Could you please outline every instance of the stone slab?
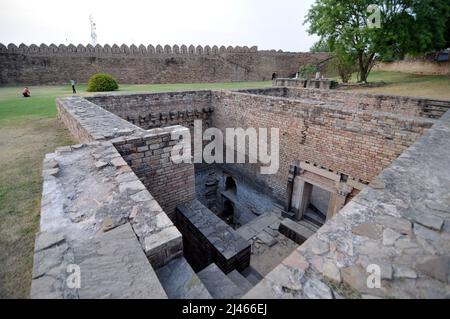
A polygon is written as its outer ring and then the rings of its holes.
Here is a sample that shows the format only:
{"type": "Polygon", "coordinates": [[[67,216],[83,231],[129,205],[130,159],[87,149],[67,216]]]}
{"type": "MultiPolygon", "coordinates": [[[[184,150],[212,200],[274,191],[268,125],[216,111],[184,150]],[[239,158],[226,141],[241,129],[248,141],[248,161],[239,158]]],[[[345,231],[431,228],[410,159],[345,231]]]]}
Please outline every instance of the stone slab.
{"type": "Polygon", "coordinates": [[[200,279],[209,291],[213,298],[218,299],[235,299],[240,298],[243,294],[242,290],[229,278],[213,263],[207,267],[203,270],[197,274],[200,279]]]}
{"type": "Polygon", "coordinates": [[[159,279],[165,291],[170,299],[211,299],[212,297],[204,285],[189,265],[184,257],[180,257],[171,261],[166,265],[156,270],[159,279]]]}
{"type": "Polygon", "coordinates": [[[129,222],[105,233],[101,233],[90,240],[71,242],[65,241],[59,241],[52,246],[42,245],[43,238],[49,236],[44,234],[38,237],[36,247],[47,246],[34,255],[34,262],[31,298],[54,298],[85,299],[110,298],[114,299],[131,298],[135,299],[148,298],[168,298],[145,255],[129,222]],[[74,269],[79,269],[80,279],[80,287],[70,286],[72,276],[74,269]]]}

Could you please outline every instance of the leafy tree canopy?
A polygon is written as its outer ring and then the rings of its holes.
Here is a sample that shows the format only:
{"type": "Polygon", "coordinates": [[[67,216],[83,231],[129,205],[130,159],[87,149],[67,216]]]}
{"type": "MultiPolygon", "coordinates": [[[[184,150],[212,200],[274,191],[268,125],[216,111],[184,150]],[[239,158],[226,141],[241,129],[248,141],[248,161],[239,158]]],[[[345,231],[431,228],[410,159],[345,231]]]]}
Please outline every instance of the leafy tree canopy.
{"type": "Polygon", "coordinates": [[[450,0],[317,0],[308,13],[305,22],[310,24],[309,33],[319,35],[322,43],[326,43],[331,51],[348,55],[353,55],[358,65],[360,81],[365,82],[376,58],[387,60],[402,58],[407,54],[420,54],[430,50],[442,48],[448,45],[448,36],[447,32],[450,15],[450,0]],[[375,9],[370,10],[371,5],[376,5],[379,10],[380,28],[370,24],[376,21],[370,18],[376,17],[375,9]]]}

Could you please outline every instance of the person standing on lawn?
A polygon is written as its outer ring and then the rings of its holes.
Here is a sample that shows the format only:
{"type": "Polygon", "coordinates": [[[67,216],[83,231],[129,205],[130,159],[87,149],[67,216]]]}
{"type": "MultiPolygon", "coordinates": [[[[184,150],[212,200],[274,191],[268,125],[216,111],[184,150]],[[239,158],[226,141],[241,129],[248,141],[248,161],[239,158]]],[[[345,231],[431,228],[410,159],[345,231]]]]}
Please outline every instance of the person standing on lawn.
{"type": "Polygon", "coordinates": [[[72,86],[73,94],[74,94],[78,93],[76,91],[75,84],[76,84],[75,80],[70,80],[71,86],[72,86]]]}

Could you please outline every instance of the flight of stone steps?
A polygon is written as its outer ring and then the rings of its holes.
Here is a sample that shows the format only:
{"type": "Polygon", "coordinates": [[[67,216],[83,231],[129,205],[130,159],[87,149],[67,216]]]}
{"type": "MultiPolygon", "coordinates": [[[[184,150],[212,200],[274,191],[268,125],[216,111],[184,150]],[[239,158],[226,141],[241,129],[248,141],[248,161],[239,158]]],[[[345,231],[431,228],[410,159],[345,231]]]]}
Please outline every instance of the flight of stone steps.
{"type": "Polygon", "coordinates": [[[168,264],[156,271],[161,284],[169,298],[174,299],[236,299],[240,298],[261,280],[262,276],[251,267],[247,268],[241,273],[235,270],[226,275],[214,262],[196,274],[187,262],[183,256],[172,261],[168,264]]]}
{"type": "Polygon", "coordinates": [[[427,100],[425,105],[422,110],[421,115],[426,117],[433,118],[440,118],[446,111],[450,109],[450,102],[448,101],[432,100],[427,100]]]}

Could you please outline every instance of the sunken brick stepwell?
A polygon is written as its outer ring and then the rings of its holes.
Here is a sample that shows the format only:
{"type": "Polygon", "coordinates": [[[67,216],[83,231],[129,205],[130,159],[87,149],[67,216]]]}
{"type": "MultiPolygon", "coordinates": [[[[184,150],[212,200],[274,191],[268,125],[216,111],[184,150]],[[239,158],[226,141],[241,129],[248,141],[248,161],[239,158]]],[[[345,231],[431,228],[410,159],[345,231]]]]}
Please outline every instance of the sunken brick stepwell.
{"type": "MultiPolygon", "coordinates": [[[[36,252],[32,297],[56,296],[66,298],[77,298],[86,295],[86,290],[64,288],[64,275],[54,258],[86,266],[92,279],[101,268],[88,252],[98,248],[119,226],[127,224],[126,232],[133,232],[150,264],[146,265],[139,258],[139,266],[144,277],[155,285],[155,296],[141,286],[131,285],[125,289],[119,285],[110,289],[123,289],[122,295],[161,298],[176,296],[204,296],[209,286],[197,278],[211,277],[211,273],[222,271],[233,296],[257,298],[325,298],[373,296],[386,297],[449,297],[449,263],[450,199],[443,189],[450,187],[450,163],[439,159],[449,157],[450,142],[450,102],[401,97],[350,93],[341,91],[275,87],[267,89],[228,91],[201,91],[61,98],[57,100],[59,118],[82,144],[61,149],[46,157],[40,233],[36,252]],[[215,127],[225,132],[226,128],[279,128],[280,144],[280,164],[277,174],[263,175],[258,171],[262,164],[175,164],[170,159],[170,150],[180,140],[171,138],[172,133],[193,132],[194,120],[203,120],[203,129],[215,127]],[[260,245],[271,247],[284,240],[284,234],[300,245],[269,272],[257,280],[251,275],[253,250],[260,245]],[[379,264],[382,270],[383,287],[367,290],[365,268],[370,264],[379,264]],[[232,281],[246,279],[251,288],[237,293],[232,281]],[[330,280],[348,285],[351,293],[345,294],[329,284],[330,280]],[[170,273],[177,273],[178,282],[168,282],[170,273]],[[161,287],[153,268],[160,272],[161,287]],[[215,263],[219,268],[211,270],[210,263],[215,263]],[[420,263],[412,256],[422,256],[420,263]],[[86,252],[79,252],[84,244],[86,252]]],[[[99,281],[92,297],[103,296],[107,288],[99,281]]],[[[101,252],[113,262],[113,246],[101,252]]],[[[127,282],[136,275],[120,272],[121,280],[127,282]]]]}

